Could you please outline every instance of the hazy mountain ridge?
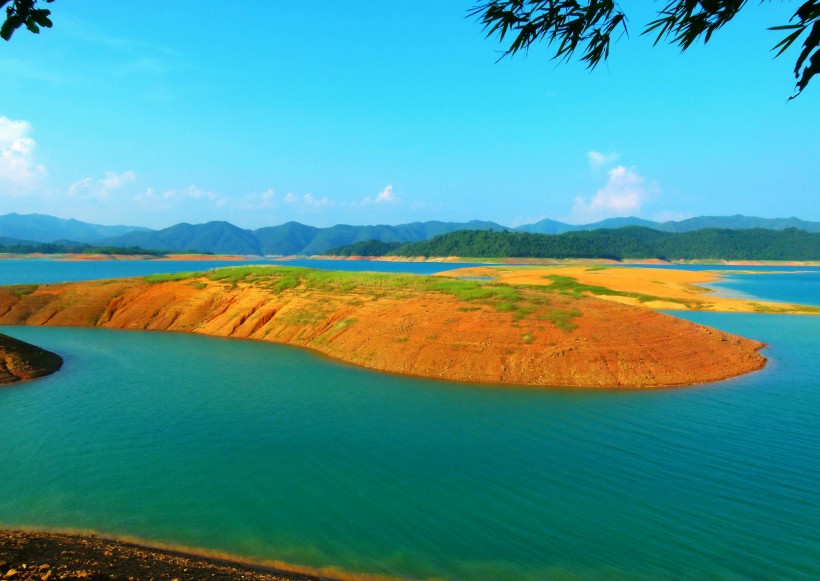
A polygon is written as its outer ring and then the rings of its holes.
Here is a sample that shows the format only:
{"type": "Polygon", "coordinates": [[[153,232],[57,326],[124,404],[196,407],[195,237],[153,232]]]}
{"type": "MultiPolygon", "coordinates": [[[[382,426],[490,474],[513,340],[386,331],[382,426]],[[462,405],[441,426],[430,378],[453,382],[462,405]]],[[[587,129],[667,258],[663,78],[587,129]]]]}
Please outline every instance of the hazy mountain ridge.
{"type": "Polygon", "coordinates": [[[223,221],[216,221],[196,225],[181,223],[162,230],[143,232],[131,232],[119,236],[102,239],[99,243],[114,246],[137,246],[150,250],[210,252],[210,253],[227,254],[258,255],[262,254],[260,242],[251,231],[243,229],[223,221]]]}
{"type": "Polygon", "coordinates": [[[619,217],[606,219],[598,222],[584,225],[573,225],[549,219],[545,219],[535,223],[520,226],[512,230],[520,232],[543,234],[562,234],[570,232],[598,229],[613,229],[631,226],[641,226],[661,230],[662,223],[660,223],[634,217],[619,217]]]}
{"type": "Polygon", "coordinates": [[[573,225],[549,219],[513,228],[489,221],[451,222],[432,221],[390,225],[372,225],[358,226],[341,224],[323,228],[305,225],[294,221],[254,230],[240,228],[225,221],[215,221],[202,224],[181,223],[167,228],[156,230],[133,226],[104,226],[39,214],[22,215],[13,213],[0,216],[0,238],[8,238],[18,242],[43,242],[68,241],[98,245],[132,247],[137,246],[150,250],[208,252],[212,253],[254,255],[311,255],[324,253],[332,248],[370,240],[392,243],[418,242],[460,230],[483,230],[554,234],[597,229],[613,229],[628,226],[642,226],[665,232],[688,232],[705,228],[738,229],[759,228],[777,230],[793,227],[810,232],[820,232],[820,223],[791,218],[772,219],[743,216],[706,216],[660,223],[633,217],[613,218],[586,225],[573,225]]]}
{"type": "Polygon", "coordinates": [[[325,228],[312,227],[295,222],[252,230],[241,229],[226,222],[212,222],[197,225],[181,224],[161,230],[149,232],[135,232],[99,241],[111,246],[139,246],[147,249],[175,251],[190,250],[227,254],[282,255],[310,255],[321,254],[331,248],[357,242],[372,240],[407,243],[427,240],[435,236],[465,229],[478,229],[498,231],[511,230],[493,222],[473,221],[464,223],[431,221],[409,223],[395,226],[383,225],[357,226],[341,224],[325,228]]]}
{"type": "Polygon", "coordinates": [[[120,225],[108,226],[88,223],[73,219],[64,219],[42,214],[34,214],[22,215],[14,213],[0,215],[0,237],[10,238],[28,242],[53,242],[59,239],[70,240],[74,242],[94,242],[104,238],[122,235],[132,231],[150,231],[150,229],[136,226],[124,226],[120,225]]]}

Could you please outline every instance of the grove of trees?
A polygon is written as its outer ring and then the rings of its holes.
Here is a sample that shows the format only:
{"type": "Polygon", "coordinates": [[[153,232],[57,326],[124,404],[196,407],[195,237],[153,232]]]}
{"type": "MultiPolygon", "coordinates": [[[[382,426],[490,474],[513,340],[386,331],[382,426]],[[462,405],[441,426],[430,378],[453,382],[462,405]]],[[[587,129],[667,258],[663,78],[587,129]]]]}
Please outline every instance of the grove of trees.
{"type": "Polygon", "coordinates": [[[504,231],[466,230],[438,236],[426,241],[398,245],[379,243],[372,244],[360,243],[328,250],[327,255],[376,256],[382,255],[440,257],[453,256],[483,258],[548,258],[563,259],[600,258],[618,260],[657,258],[667,260],[787,260],[820,261],[820,233],[810,233],[794,228],[782,230],[755,229],[737,230],[711,228],[682,233],[669,233],[643,227],[633,226],[622,228],[570,232],[558,235],[524,233],[504,231]]]}

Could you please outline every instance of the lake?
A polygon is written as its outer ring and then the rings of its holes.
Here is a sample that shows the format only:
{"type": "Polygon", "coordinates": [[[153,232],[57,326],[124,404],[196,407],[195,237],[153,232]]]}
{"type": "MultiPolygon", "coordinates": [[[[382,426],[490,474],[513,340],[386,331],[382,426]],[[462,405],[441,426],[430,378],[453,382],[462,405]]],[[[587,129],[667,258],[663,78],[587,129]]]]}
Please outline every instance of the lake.
{"type": "MultiPolygon", "coordinates": [[[[768,366],[762,371],[728,381],[692,388],[639,392],[498,388],[415,379],[366,371],[290,347],[180,334],[61,328],[5,327],[1,331],[62,354],[66,367],[53,376],[0,391],[0,524],[88,529],[169,544],[214,549],[242,556],[411,578],[484,579],[674,579],[820,578],[820,317],[706,313],[676,315],[767,342],[768,366]]],[[[799,293],[818,292],[810,273],[770,275],[805,279],[785,285],[799,293]]],[[[751,295],[779,285],[755,273],[740,291],[751,295]]]]}
{"type": "Polygon", "coordinates": [[[363,271],[375,271],[391,273],[405,273],[429,275],[460,267],[483,266],[477,263],[401,262],[309,259],[275,260],[258,258],[251,260],[101,260],[74,261],[43,259],[0,259],[0,285],[40,283],[52,283],[140,276],[181,272],[197,272],[226,266],[259,265],[302,266],[326,270],[363,271]]]}
{"type": "Polygon", "coordinates": [[[671,265],[667,266],[645,265],[629,265],[640,268],[668,268],[698,271],[721,271],[723,277],[721,281],[702,285],[717,291],[717,295],[734,298],[753,298],[765,300],[820,306],[820,266],[763,266],[705,265],[671,265]]]}

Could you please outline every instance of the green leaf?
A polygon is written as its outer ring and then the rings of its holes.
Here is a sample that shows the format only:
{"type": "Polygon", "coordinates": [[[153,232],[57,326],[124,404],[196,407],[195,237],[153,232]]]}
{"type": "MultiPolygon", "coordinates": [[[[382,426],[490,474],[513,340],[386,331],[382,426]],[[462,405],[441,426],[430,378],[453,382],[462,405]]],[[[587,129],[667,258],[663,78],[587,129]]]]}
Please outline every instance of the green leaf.
{"type": "Polygon", "coordinates": [[[0,28],[0,37],[7,41],[11,38],[15,30],[21,26],[24,22],[24,19],[19,15],[15,13],[12,14],[10,9],[8,9],[8,15],[6,20],[0,28]]]}
{"type": "Polygon", "coordinates": [[[809,35],[806,39],[803,45],[803,49],[797,60],[795,67],[795,73],[798,73],[804,62],[809,56],[820,44],[820,21],[816,21],[812,27],[812,29],[809,35]]]}
{"type": "Polygon", "coordinates": [[[776,50],[779,46],[780,49],[775,56],[775,58],[783,53],[803,32],[802,26],[800,29],[795,31],[784,38],[773,47],[772,50],[776,50]]]}
{"type": "Polygon", "coordinates": [[[49,17],[51,11],[47,9],[37,9],[32,11],[31,18],[40,26],[48,28],[52,28],[53,24],[49,17]]]}

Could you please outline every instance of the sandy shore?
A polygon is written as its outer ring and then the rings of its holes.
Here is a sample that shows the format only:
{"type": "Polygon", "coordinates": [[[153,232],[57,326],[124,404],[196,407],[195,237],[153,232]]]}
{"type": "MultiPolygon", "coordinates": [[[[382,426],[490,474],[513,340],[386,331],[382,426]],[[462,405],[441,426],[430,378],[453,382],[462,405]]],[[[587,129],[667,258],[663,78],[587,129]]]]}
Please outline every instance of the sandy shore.
{"type": "Polygon", "coordinates": [[[794,314],[820,314],[820,308],[816,307],[743,298],[730,298],[715,296],[714,292],[700,285],[719,281],[722,274],[718,271],[698,271],[652,268],[642,268],[581,264],[566,264],[547,267],[482,267],[458,269],[441,273],[440,276],[485,277],[510,285],[549,286],[556,282],[556,277],[567,277],[588,288],[579,291],[583,294],[614,302],[660,310],[694,310],[724,312],[748,312],[794,314]]]}

